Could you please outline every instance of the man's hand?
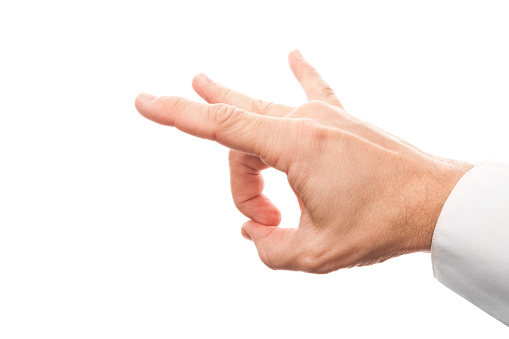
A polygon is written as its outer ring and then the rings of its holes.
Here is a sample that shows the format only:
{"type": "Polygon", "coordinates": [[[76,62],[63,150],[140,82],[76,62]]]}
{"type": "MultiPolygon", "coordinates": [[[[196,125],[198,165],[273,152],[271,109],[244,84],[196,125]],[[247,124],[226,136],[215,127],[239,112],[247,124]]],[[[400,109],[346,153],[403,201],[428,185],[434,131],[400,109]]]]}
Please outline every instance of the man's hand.
{"type": "Polygon", "coordinates": [[[429,251],[434,228],[443,205],[455,184],[473,166],[466,163],[440,158],[423,152],[410,144],[347,113],[332,90],[297,50],[289,55],[290,67],[306,93],[309,101],[297,108],[255,100],[212,81],[200,73],[193,81],[193,87],[209,104],[198,103],[179,97],[155,97],[141,93],[136,100],[136,107],[143,116],[158,123],[175,127],[191,135],[216,141],[231,149],[229,156],[233,199],[238,209],[250,219],[241,228],[245,237],[254,241],[261,259],[269,268],[324,273],[347,267],[373,264],[398,255],[419,251],[429,251]],[[263,195],[263,180],[260,172],[269,166],[285,172],[299,202],[301,213],[299,228],[278,228],[281,218],[280,212],[268,198],[263,195]]]}

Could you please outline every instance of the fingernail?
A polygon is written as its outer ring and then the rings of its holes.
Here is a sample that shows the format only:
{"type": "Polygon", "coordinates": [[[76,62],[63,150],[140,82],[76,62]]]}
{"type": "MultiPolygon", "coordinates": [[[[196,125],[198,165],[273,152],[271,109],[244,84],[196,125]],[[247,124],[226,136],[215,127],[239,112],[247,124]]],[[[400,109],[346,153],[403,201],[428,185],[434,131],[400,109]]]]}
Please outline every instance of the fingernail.
{"type": "Polygon", "coordinates": [[[145,93],[143,92],[138,95],[137,100],[144,105],[147,105],[154,101],[157,97],[151,94],[145,93]]]}
{"type": "Polygon", "coordinates": [[[202,73],[200,73],[197,77],[198,82],[202,85],[208,85],[212,83],[213,82],[206,74],[202,73]]]}

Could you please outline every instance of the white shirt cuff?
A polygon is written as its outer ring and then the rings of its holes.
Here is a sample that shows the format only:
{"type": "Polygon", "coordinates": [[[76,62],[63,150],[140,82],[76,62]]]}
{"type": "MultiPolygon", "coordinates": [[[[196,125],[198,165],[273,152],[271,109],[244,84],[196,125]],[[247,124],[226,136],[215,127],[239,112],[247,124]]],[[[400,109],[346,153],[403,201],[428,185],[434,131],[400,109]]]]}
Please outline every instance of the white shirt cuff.
{"type": "Polygon", "coordinates": [[[461,178],[446,201],[439,217],[432,240],[431,255],[434,275],[441,283],[497,319],[509,326],[509,164],[496,161],[487,161],[476,166],[461,178]]]}

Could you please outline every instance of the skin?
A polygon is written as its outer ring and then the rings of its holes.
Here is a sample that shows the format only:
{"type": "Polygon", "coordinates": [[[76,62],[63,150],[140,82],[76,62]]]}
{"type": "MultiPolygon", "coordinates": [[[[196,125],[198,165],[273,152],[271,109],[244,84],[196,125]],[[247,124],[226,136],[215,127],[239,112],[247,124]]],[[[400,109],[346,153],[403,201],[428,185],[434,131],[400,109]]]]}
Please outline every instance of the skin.
{"type": "Polygon", "coordinates": [[[343,268],[374,264],[399,255],[420,251],[429,252],[436,222],[446,199],[457,182],[473,165],[463,162],[438,157],[424,152],[409,143],[347,113],[333,91],[310,64],[304,59],[299,51],[292,51],[289,56],[290,67],[307,95],[308,102],[296,108],[254,99],[210,80],[205,74],[199,74],[193,80],[193,88],[208,104],[195,102],[179,97],[156,97],[142,92],[136,99],[135,106],[144,117],[161,124],[174,127],[186,133],[215,141],[231,149],[229,153],[232,196],[237,209],[250,219],[242,225],[241,232],[244,237],[254,242],[261,260],[272,269],[295,270],[316,273],[326,273],[343,268]],[[269,167],[285,172],[300,206],[301,216],[298,228],[280,228],[281,214],[275,205],[262,193],[264,185],[261,171],[269,167]]]}

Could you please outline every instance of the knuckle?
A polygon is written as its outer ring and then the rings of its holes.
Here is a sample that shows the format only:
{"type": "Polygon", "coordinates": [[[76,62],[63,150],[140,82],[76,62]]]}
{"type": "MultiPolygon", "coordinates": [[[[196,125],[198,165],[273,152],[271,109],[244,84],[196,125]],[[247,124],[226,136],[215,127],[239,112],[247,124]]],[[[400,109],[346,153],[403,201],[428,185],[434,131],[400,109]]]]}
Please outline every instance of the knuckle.
{"type": "Polygon", "coordinates": [[[331,132],[329,129],[317,121],[313,119],[309,118],[299,118],[296,122],[298,125],[296,129],[299,137],[307,139],[311,139],[318,142],[326,142],[330,138],[331,132]]]}
{"type": "Polygon", "coordinates": [[[208,117],[212,122],[213,121],[216,128],[226,128],[231,126],[232,122],[235,112],[236,108],[225,104],[216,104],[209,106],[208,117]]]}
{"type": "Polygon", "coordinates": [[[311,134],[314,140],[320,143],[327,143],[331,137],[332,132],[327,128],[320,125],[317,128],[313,129],[312,133],[311,134]]]}
{"type": "Polygon", "coordinates": [[[317,115],[317,113],[327,111],[330,107],[328,104],[320,100],[311,100],[303,104],[293,111],[286,116],[289,117],[295,118],[304,117],[312,117],[317,115]]]}
{"type": "Polygon", "coordinates": [[[324,96],[327,97],[335,97],[335,93],[333,89],[327,84],[324,81],[323,85],[322,90],[324,96]]]}
{"type": "Polygon", "coordinates": [[[218,92],[219,95],[218,96],[219,98],[225,100],[229,98],[232,92],[233,91],[229,88],[225,87],[220,87],[220,88],[218,92]]]}
{"type": "Polygon", "coordinates": [[[164,105],[167,110],[173,110],[179,105],[180,105],[183,99],[184,98],[178,97],[166,96],[162,96],[160,97],[155,100],[161,101],[164,105]]]}
{"type": "Polygon", "coordinates": [[[323,96],[327,97],[331,96],[335,96],[334,90],[330,87],[330,85],[320,78],[318,82],[316,87],[319,88],[320,91],[323,96]]]}
{"type": "Polygon", "coordinates": [[[321,100],[310,100],[304,105],[307,105],[308,108],[314,110],[324,110],[329,108],[329,105],[323,101],[321,100]]]}
{"type": "Polygon", "coordinates": [[[259,99],[251,99],[249,102],[249,107],[251,112],[253,112],[258,113],[263,105],[263,101],[259,99]]]}
{"type": "Polygon", "coordinates": [[[172,109],[177,109],[178,107],[179,106],[184,104],[185,99],[181,97],[175,97],[170,100],[169,101],[170,104],[172,109]]]}
{"type": "Polygon", "coordinates": [[[264,101],[260,99],[252,99],[250,103],[250,107],[252,112],[257,113],[263,115],[267,115],[273,105],[273,103],[264,101]]]}
{"type": "Polygon", "coordinates": [[[240,152],[233,150],[229,150],[228,157],[228,159],[230,163],[234,162],[238,162],[242,158],[244,154],[240,152]]]}
{"type": "Polygon", "coordinates": [[[289,113],[284,117],[289,118],[293,118],[291,119],[298,118],[302,118],[310,116],[309,111],[302,108],[302,106],[299,106],[299,107],[295,109],[289,113]]]}
{"type": "MultiPolygon", "coordinates": [[[[185,99],[181,97],[161,96],[156,100],[160,100],[166,112],[174,112],[178,111],[179,106],[180,106],[184,105],[185,99]]],[[[174,126],[174,125],[178,123],[178,114],[170,114],[173,118],[170,124],[174,126]]]]}
{"type": "Polygon", "coordinates": [[[209,106],[208,112],[208,117],[207,117],[212,124],[212,134],[213,140],[217,140],[217,135],[226,131],[230,130],[234,124],[234,117],[236,108],[225,104],[216,104],[209,106]]]}

